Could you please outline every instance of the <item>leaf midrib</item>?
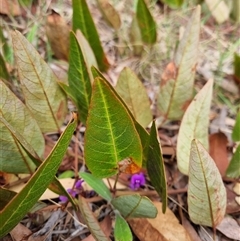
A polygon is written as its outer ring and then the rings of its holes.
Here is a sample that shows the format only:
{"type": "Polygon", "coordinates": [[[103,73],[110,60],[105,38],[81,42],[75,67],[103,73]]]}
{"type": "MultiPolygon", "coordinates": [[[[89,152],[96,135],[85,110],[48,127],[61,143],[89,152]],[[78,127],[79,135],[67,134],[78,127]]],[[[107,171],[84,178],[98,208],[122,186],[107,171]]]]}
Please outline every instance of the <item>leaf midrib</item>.
{"type": "Polygon", "coordinates": [[[112,140],[113,145],[113,149],[115,161],[116,164],[119,160],[118,159],[117,149],[116,148],[116,144],[114,136],[113,129],[111,125],[110,115],[109,114],[108,109],[108,105],[104,95],[102,87],[100,83],[100,80],[96,80],[98,81],[98,85],[99,87],[100,93],[102,97],[103,102],[106,114],[107,120],[108,130],[109,128],[111,138],[112,140]]]}

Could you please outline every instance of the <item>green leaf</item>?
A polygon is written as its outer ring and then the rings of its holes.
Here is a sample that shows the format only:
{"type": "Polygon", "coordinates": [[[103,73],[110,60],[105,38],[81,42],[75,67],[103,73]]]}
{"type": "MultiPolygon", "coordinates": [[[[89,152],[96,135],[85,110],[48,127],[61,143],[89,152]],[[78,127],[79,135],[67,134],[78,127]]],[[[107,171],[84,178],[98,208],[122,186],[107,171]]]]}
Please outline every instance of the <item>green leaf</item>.
{"type": "MultiPolygon", "coordinates": [[[[0,122],[2,122],[9,131],[12,136],[13,136],[15,141],[18,141],[19,145],[18,145],[20,149],[22,147],[24,152],[26,152],[27,156],[37,167],[42,163],[41,159],[38,154],[37,154],[33,148],[23,136],[10,124],[2,117],[0,115],[0,122]]],[[[72,197],[64,188],[56,177],[55,176],[53,180],[51,183],[48,188],[52,191],[60,195],[64,195],[67,196],[70,201],[75,209],[76,207],[76,205],[72,197]]]]}
{"type": "Polygon", "coordinates": [[[121,26],[121,21],[120,17],[118,13],[115,9],[109,2],[109,0],[97,0],[98,5],[101,12],[105,20],[109,25],[111,27],[115,29],[116,30],[120,28],[121,26]]]}
{"type": "MultiPolygon", "coordinates": [[[[0,147],[0,170],[4,172],[15,173],[31,173],[35,170],[35,166],[25,149],[20,145],[17,139],[21,139],[22,143],[24,138],[34,151],[30,151],[33,153],[37,152],[37,156],[41,157],[44,151],[45,142],[40,129],[36,121],[28,109],[10,90],[1,80],[0,83],[0,91],[1,95],[0,102],[0,139],[1,143],[0,147]],[[18,135],[22,135],[19,138],[18,135]]],[[[32,155],[38,158],[35,154],[32,155]]]]}
{"type": "Polygon", "coordinates": [[[232,2],[233,6],[232,9],[232,14],[234,19],[238,24],[240,21],[240,0],[236,0],[232,2]]]}
{"type": "Polygon", "coordinates": [[[158,193],[162,200],[162,212],[164,213],[166,212],[167,202],[167,190],[165,173],[164,162],[163,158],[160,143],[159,145],[157,134],[155,122],[153,122],[150,133],[149,147],[148,152],[147,167],[147,171],[152,184],[158,193]]]}
{"type": "Polygon", "coordinates": [[[214,161],[203,146],[198,140],[194,139],[192,142],[191,149],[189,169],[188,201],[188,209],[191,220],[196,224],[210,226],[214,228],[221,222],[224,217],[226,209],[226,204],[227,200],[225,187],[223,183],[222,178],[216,166],[214,161]]]}
{"type": "Polygon", "coordinates": [[[239,145],[236,150],[234,154],[226,171],[226,176],[233,178],[239,178],[240,176],[240,145],[239,145]]]}
{"type": "Polygon", "coordinates": [[[0,52],[0,78],[4,79],[5,80],[9,80],[9,74],[6,67],[5,62],[0,52]]]}
{"type": "Polygon", "coordinates": [[[138,195],[139,194],[136,194],[132,195],[125,195],[114,198],[111,202],[114,207],[118,210],[124,218],[155,218],[157,215],[157,209],[151,201],[147,197],[138,195]]]}
{"type": "Polygon", "coordinates": [[[0,190],[0,212],[10,201],[11,200],[12,200],[16,194],[16,193],[10,190],[6,189],[5,189],[1,187],[0,190]]]}
{"type": "MultiPolygon", "coordinates": [[[[128,112],[129,116],[131,117],[133,122],[134,122],[135,127],[141,140],[141,144],[143,149],[142,154],[143,152],[143,161],[142,166],[145,167],[146,167],[146,163],[147,157],[148,147],[149,135],[147,131],[137,122],[131,112],[128,108],[126,104],[116,92],[115,93],[119,100],[125,107],[128,112]]],[[[107,81],[100,71],[98,70],[94,67],[91,68],[94,79],[95,78],[99,77],[105,80],[106,83],[107,81]]]]}
{"type": "Polygon", "coordinates": [[[160,86],[160,90],[158,98],[158,108],[166,118],[173,120],[177,120],[181,119],[184,113],[187,106],[192,99],[194,83],[195,74],[195,70],[197,62],[200,27],[200,7],[199,5],[193,13],[191,18],[187,26],[184,34],[180,42],[173,62],[170,63],[166,68],[163,74],[160,86]]]}
{"type": "Polygon", "coordinates": [[[94,79],[98,77],[99,77],[105,80],[106,82],[107,80],[106,79],[100,71],[94,66],[92,66],[91,69],[92,74],[94,79]]]}
{"type": "Polygon", "coordinates": [[[37,42],[38,38],[37,33],[38,35],[38,30],[40,26],[39,22],[37,21],[35,22],[34,22],[32,27],[29,30],[27,35],[26,38],[29,42],[36,46],[35,43],[37,42]]]}
{"type": "Polygon", "coordinates": [[[74,177],[74,173],[75,175],[74,171],[71,170],[67,170],[65,171],[58,176],[59,179],[70,178],[74,177]]]}
{"type": "Polygon", "coordinates": [[[76,116],[74,116],[74,119],[72,119],[54,147],[52,151],[45,161],[41,164],[37,170],[25,186],[8,204],[0,213],[1,217],[1,221],[0,238],[6,235],[13,227],[19,223],[22,218],[26,215],[29,209],[31,209],[46,189],[54,177],[56,173],[71,139],[73,133],[76,127],[76,116]]]}
{"type": "Polygon", "coordinates": [[[183,4],[184,0],[164,0],[162,1],[170,7],[174,9],[176,8],[180,8],[183,4]]]}
{"type": "Polygon", "coordinates": [[[94,191],[95,191],[102,197],[106,200],[111,202],[112,196],[108,188],[102,180],[94,176],[89,173],[83,172],[82,172],[78,175],[81,177],[82,177],[87,184],[92,187],[94,191]]]}
{"type": "Polygon", "coordinates": [[[101,71],[104,71],[108,69],[109,65],[108,61],[105,55],[102,47],[100,41],[96,28],[89,10],[87,5],[86,0],[74,0],[72,1],[73,9],[73,30],[75,33],[77,29],[80,29],[88,41],[94,53],[99,67],[101,71]]]}
{"type": "Polygon", "coordinates": [[[20,5],[25,6],[26,7],[31,5],[33,0],[19,0],[20,5]]]}
{"type": "Polygon", "coordinates": [[[141,124],[142,126],[147,127],[149,123],[150,123],[152,119],[152,115],[150,107],[150,103],[145,88],[134,72],[129,68],[125,67],[120,74],[117,84],[115,88],[115,89],[122,99],[125,102],[129,109],[132,113],[137,122],[141,124]]]}
{"type": "Polygon", "coordinates": [[[131,44],[133,48],[134,55],[141,56],[141,55],[143,51],[143,44],[140,29],[138,25],[138,23],[136,15],[134,15],[133,18],[130,29],[129,33],[131,44]]]}
{"type": "Polygon", "coordinates": [[[8,62],[12,64],[13,62],[13,52],[12,48],[10,48],[5,37],[4,36],[2,26],[0,26],[0,44],[2,51],[2,55],[4,56],[2,56],[6,62],[8,62]]]}
{"type": "Polygon", "coordinates": [[[25,99],[26,105],[32,113],[37,121],[43,133],[47,132],[59,130],[67,112],[67,105],[66,96],[57,83],[57,79],[48,65],[44,61],[34,48],[23,36],[20,32],[16,31],[12,33],[13,45],[16,59],[19,76],[21,83],[21,85],[25,99]]]}
{"type": "Polygon", "coordinates": [[[193,139],[197,139],[203,144],[206,149],[208,149],[208,134],[209,118],[211,102],[212,94],[213,80],[209,80],[196,96],[189,106],[184,115],[179,131],[177,143],[177,160],[178,168],[183,174],[188,175],[189,165],[189,159],[191,146],[191,142],[193,139]]]}
{"type": "Polygon", "coordinates": [[[236,52],[234,55],[234,76],[239,83],[240,80],[240,54],[239,56],[236,52]]]}
{"type": "Polygon", "coordinates": [[[233,142],[234,140],[235,142],[240,141],[240,111],[237,115],[235,124],[233,128],[232,135],[233,142]]]}
{"type": "Polygon", "coordinates": [[[76,37],[78,41],[80,47],[83,53],[84,59],[86,63],[86,68],[87,66],[89,76],[91,80],[91,83],[93,83],[94,79],[92,75],[91,67],[94,66],[96,68],[98,68],[97,62],[94,54],[92,49],[90,45],[83,34],[82,34],[81,30],[78,29],[76,32],[76,37]]]}
{"type": "Polygon", "coordinates": [[[71,32],[70,35],[70,46],[69,63],[68,78],[69,86],[68,90],[72,93],[69,95],[74,97],[73,100],[75,103],[77,107],[80,114],[80,119],[85,125],[87,117],[91,95],[91,83],[89,75],[88,70],[86,67],[86,63],[84,59],[83,53],[73,32],[71,32]]]}
{"type": "Polygon", "coordinates": [[[133,239],[131,231],[128,224],[122,216],[117,212],[116,213],[116,219],[114,231],[114,239],[117,241],[132,241],[133,239]]]}
{"type": "Polygon", "coordinates": [[[90,231],[94,238],[98,241],[111,241],[111,239],[106,236],[104,232],[101,228],[99,224],[89,206],[84,197],[80,196],[79,199],[79,205],[81,212],[82,215],[90,231]]]}
{"type": "Polygon", "coordinates": [[[155,43],[157,38],[157,26],[146,4],[144,0],[136,0],[138,1],[137,4],[136,15],[142,38],[142,41],[147,44],[149,44],[151,45],[155,43]]]}
{"type": "Polygon", "coordinates": [[[96,78],[93,85],[93,89],[87,124],[87,128],[85,134],[85,158],[87,166],[94,176],[103,178],[117,174],[119,170],[119,162],[120,162],[127,158],[131,159],[130,165],[136,166],[139,168],[135,171],[138,172],[142,164],[142,149],[140,139],[131,117],[123,104],[122,104],[111,85],[103,79],[99,78],[96,78]]]}

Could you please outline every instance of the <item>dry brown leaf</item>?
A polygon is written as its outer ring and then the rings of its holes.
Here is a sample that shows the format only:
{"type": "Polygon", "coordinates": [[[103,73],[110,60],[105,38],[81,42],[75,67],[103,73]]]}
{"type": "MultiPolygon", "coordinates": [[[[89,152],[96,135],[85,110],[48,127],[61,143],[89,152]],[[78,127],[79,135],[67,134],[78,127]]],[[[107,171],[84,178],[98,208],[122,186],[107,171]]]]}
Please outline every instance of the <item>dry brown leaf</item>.
{"type": "Polygon", "coordinates": [[[211,134],[209,138],[210,148],[210,155],[213,159],[214,160],[216,165],[218,168],[221,175],[224,176],[229,163],[228,159],[227,148],[227,142],[228,142],[227,138],[225,134],[221,132],[219,132],[217,133],[211,134]]]}
{"type": "Polygon", "coordinates": [[[69,33],[70,29],[66,22],[64,18],[62,18],[59,14],[52,10],[52,14],[47,17],[46,30],[46,34],[50,43],[53,52],[56,57],[56,58],[61,59],[68,60],[69,46],[69,33]]]}
{"type": "MultiPolygon", "coordinates": [[[[106,235],[107,236],[109,237],[111,233],[112,227],[112,221],[109,215],[105,217],[103,221],[100,222],[100,226],[106,235]]],[[[82,240],[84,241],[95,241],[95,238],[91,235],[90,235],[86,238],[82,240]]]]}
{"type": "Polygon", "coordinates": [[[216,228],[222,233],[229,238],[235,240],[240,240],[240,227],[236,221],[232,218],[230,216],[226,216],[222,221],[216,228]]]}
{"type": "Polygon", "coordinates": [[[21,15],[21,10],[19,6],[19,4],[17,0],[0,0],[0,13],[3,14],[14,16],[17,16],[21,15]]]}
{"type": "Polygon", "coordinates": [[[235,194],[240,195],[240,183],[238,182],[234,185],[233,189],[234,193],[237,193],[235,194]]]}
{"type": "Polygon", "coordinates": [[[197,241],[201,241],[200,237],[199,236],[196,231],[192,225],[183,214],[182,223],[183,226],[187,231],[192,240],[197,241]]]}
{"type": "Polygon", "coordinates": [[[165,214],[162,213],[162,204],[159,202],[154,202],[154,204],[158,210],[158,214],[156,218],[155,219],[137,218],[132,219],[128,220],[129,223],[133,231],[141,241],[153,241],[151,240],[158,241],[192,241],[192,240],[187,232],[182,225],[180,225],[178,220],[169,208],[168,210],[168,207],[165,214]]]}
{"type": "Polygon", "coordinates": [[[236,203],[240,206],[240,196],[236,196],[235,199],[236,203]]]}
{"type": "Polygon", "coordinates": [[[16,241],[20,241],[25,239],[23,238],[28,238],[26,237],[32,234],[32,233],[29,229],[20,223],[10,232],[11,237],[16,241]]]}
{"type": "Polygon", "coordinates": [[[236,200],[237,196],[236,195],[233,191],[228,188],[226,188],[227,194],[227,206],[226,213],[229,214],[236,213],[240,211],[240,207],[237,202],[236,200]]]}

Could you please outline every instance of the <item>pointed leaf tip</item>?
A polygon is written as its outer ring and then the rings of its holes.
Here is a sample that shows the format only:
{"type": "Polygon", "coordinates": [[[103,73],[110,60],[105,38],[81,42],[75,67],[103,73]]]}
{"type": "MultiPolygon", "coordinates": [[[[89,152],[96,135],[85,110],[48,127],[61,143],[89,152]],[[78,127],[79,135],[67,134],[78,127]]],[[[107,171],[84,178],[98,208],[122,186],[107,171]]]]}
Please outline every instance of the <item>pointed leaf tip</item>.
{"type": "Polygon", "coordinates": [[[92,174],[98,177],[105,177],[115,175],[119,170],[120,165],[122,161],[130,161],[129,165],[133,163],[133,167],[138,166],[138,171],[142,164],[142,151],[141,142],[133,121],[127,110],[120,100],[112,86],[108,82],[101,78],[96,78],[93,84],[93,88],[92,95],[87,123],[87,127],[85,135],[85,157],[86,163],[92,174]]]}

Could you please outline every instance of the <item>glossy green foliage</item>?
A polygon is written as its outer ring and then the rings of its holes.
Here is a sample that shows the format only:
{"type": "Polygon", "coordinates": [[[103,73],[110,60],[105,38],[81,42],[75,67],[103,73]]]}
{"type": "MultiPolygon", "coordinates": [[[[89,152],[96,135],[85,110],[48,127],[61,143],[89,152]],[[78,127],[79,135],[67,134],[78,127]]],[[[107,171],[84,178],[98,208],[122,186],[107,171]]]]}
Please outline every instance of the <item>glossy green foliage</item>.
{"type": "Polygon", "coordinates": [[[153,122],[150,133],[149,146],[148,151],[147,168],[148,174],[150,178],[151,182],[155,189],[158,193],[161,198],[162,204],[162,212],[165,213],[167,205],[167,190],[165,173],[164,162],[161,149],[160,144],[158,141],[158,134],[156,128],[155,122],[153,122]]]}
{"type": "Polygon", "coordinates": [[[75,35],[72,31],[70,34],[70,48],[69,61],[68,80],[69,84],[68,91],[70,95],[75,103],[78,109],[78,111],[80,115],[80,120],[85,124],[86,122],[88,111],[91,95],[91,83],[88,71],[86,67],[86,62],[85,62],[83,53],[81,47],[80,47],[75,35]]]}
{"type": "Polygon", "coordinates": [[[71,139],[73,133],[76,127],[77,119],[72,119],[54,147],[47,159],[42,163],[34,174],[30,179],[21,192],[14,196],[14,197],[0,213],[1,217],[1,221],[0,238],[4,237],[27,213],[33,206],[38,200],[42,194],[47,188],[50,183],[54,177],[56,173],[71,139]]]}
{"type": "Polygon", "coordinates": [[[129,157],[134,164],[140,168],[142,164],[142,151],[141,142],[133,121],[126,108],[119,99],[114,90],[108,82],[100,78],[96,78],[94,82],[91,101],[87,123],[87,128],[85,134],[85,156],[86,164],[94,176],[103,178],[117,174],[119,170],[119,166],[118,163],[129,157]]]}
{"type": "Polygon", "coordinates": [[[146,4],[144,0],[137,0],[136,17],[137,17],[138,25],[140,29],[142,40],[145,43],[151,45],[155,43],[157,38],[157,26],[146,4]]]}
{"type": "MultiPolygon", "coordinates": [[[[144,167],[146,167],[147,154],[148,148],[149,135],[147,131],[138,123],[131,112],[128,108],[126,104],[118,94],[116,91],[115,94],[121,102],[125,107],[128,112],[129,116],[131,117],[133,122],[134,122],[135,127],[141,140],[142,150],[143,148],[142,154],[143,152],[142,165],[144,167]]],[[[99,77],[103,79],[107,82],[107,81],[100,71],[98,70],[94,67],[91,68],[94,79],[95,78],[99,77]]],[[[112,88],[111,85],[110,87],[112,88]]]]}
{"type": "Polygon", "coordinates": [[[87,5],[86,0],[74,0],[72,1],[73,9],[73,30],[75,33],[77,29],[80,29],[85,37],[88,41],[95,55],[99,68],[103,71],[107,70],[109,64],[102,47],[100,41],[96,28],[89,10],[87,5]]]}

